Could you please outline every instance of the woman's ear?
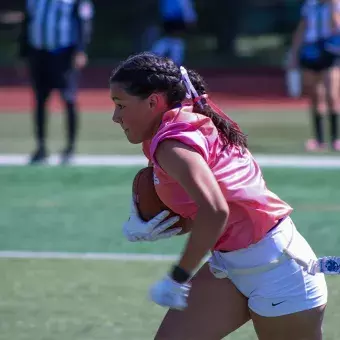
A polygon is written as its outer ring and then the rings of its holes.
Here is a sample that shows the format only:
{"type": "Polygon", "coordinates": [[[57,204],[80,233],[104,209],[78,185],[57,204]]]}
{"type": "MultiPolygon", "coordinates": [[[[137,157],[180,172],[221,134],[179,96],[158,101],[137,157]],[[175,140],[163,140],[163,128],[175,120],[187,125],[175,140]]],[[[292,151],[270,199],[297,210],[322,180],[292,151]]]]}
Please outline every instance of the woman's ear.
{"type": "Polygon", "coordinates": [[[155,109],[153,108],[157,107],[158,99],[156,95],[157,94],[151,94],[149,98],[149,105],[150,109],[155,109]]]}
{"type": "Polygon", "coordinates": [[[149,96],[149,108],[157,111],[163,111],[167,106],[167,104],[165,96],[163,93],[154,93],[149,96]]]}

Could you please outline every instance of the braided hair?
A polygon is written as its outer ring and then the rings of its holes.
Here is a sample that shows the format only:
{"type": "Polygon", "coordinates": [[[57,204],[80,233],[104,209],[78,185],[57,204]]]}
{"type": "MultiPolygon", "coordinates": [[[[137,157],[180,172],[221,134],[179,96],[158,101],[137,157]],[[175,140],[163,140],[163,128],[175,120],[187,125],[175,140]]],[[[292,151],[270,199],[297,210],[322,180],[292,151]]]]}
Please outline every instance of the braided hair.
{"type": "MultiPolygon", "coordinates": [[[[130,95],[145,99],[155,92],[164,93],[167,103],[169,107],[175,107],[179,105],[186,99],[187,89],[182,79],[182,75],[179,67],[170,59],[158,56],[148,52],[144,52],[129,57],[114,69],[110,78],[110,84],[115,83],[119,83],[123,84],[125,91],[130,95]]],[[[237,124],[226,115],[217,113],[203,96],[207,94],[206,85],[202,77],[196,72],[192,70],[188,70],[188,74],[191,82],[200,97],[194,98],[194,112],[204,115],[210,118],[216,127],[224,143],[225,147],[236,146],[242,148],[247,148],[247,137],[240,129],[237,124]]]]}

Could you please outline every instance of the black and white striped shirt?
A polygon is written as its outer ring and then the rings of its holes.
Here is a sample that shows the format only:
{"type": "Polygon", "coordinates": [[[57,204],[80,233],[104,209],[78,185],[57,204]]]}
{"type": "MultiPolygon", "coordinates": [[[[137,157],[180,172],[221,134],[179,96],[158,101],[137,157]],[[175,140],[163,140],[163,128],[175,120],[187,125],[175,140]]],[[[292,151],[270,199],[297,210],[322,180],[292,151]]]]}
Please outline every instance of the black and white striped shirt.
{"type": "Polygon", "coordinates": [[[92,17],[93,17],[93,5],[91,0],[26,0],[26,18],[21,39],[21,54],[25,56],[27,48],[32,48],[40,50],[44,50],[52,52],[61,49],[71,47],[75,47],[79,50],[83,50],[88,43],[90,38],[92,17]]]}

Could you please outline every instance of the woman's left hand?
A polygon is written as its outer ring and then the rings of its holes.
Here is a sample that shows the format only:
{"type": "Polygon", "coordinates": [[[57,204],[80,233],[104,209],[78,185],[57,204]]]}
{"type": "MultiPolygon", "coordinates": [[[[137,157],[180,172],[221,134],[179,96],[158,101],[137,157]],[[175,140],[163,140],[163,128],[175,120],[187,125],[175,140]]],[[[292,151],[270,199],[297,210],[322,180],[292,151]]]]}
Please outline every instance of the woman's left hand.
{"type": "Polygon", "coordinates": [[[150,292],[150,297],[152,301],[161,306],[171,308],[171,309],[182,310],[187,307],[187,299],[191,287],[190,283],[185,283],[181,284],[175,281],[167,275],[161,280],[157,282],[151,287],[150,292]]]}

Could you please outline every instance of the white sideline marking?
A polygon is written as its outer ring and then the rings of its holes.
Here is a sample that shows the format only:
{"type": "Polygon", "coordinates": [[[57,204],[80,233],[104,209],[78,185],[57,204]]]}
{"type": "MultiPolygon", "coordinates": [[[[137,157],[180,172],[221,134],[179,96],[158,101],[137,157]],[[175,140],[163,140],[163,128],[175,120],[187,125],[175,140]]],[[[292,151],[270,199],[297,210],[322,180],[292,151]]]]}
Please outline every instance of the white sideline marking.
{"type": "MultiPolygon", "coordinates": [[[[266,167],[283,168],[329,168],[331,169],[340,168],[340,156],[304,155],[273,155],[255,154],[254,156],[260,166],[266,167]]],[[[141,155],[75,155],[70,165],[81,166],[113,166],[117,167],[124,166],[147,166],[147,161],[145,157],[141,155]]],[[[0,154],[0,166],[22,166],[28,164],[29,155],[19,154],[0,154]]],[[[47,165],[54,166],[59,164],[59,159],[58,155],[52,155],[48,160],[47,165]]]]}
{"type": "MultiPolygon", "coordinates": [[[[140,155],[81,155],[77,155],[72,158],[71,165],[90,166],[142,166],[147,165],[147,161],[145,157],[140,155]]],[[[0,154],[0,165],[13,165],[18,166],[27,165],[29,160],[29,155],[19,154],[0,154]]],[[[46,165],[54,166],[60,164],[60,157],[57,155],[51,155],[48,160],[46,165]]]]}
{"type": "Polygon", "coordinates": [[[148,261],[152,262],[175,261],[179,257],[175,255],[147,254],[119,253],[88,253],[54,252],[46,252],[24,251],[0,251],[0,258],[12,259],[16,258],[17,259],[65,259],[88,260],[104,260],[127,261],[131,262],[140,261],[146,262],[148,261]]]}

